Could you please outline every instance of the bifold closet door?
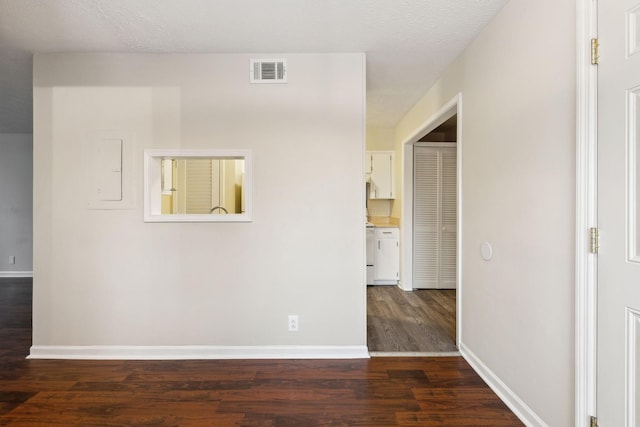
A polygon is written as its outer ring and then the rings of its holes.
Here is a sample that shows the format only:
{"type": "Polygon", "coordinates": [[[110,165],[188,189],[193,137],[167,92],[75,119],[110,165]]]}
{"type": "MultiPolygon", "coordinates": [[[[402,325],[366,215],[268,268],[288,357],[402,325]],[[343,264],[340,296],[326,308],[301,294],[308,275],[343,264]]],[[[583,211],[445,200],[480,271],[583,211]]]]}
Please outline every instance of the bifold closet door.
{"type": "Polygon", "coordinates": [[[188,159],[184,161],[185,173],[185,181],[186,214],[209,214],[212,204],[212,169],[211,160],[207,159],[188,159]]]}
{"type": "Polygon", "coordinates": [[[456,289],[456,244],[457,220],[456,147],[438,147],[416,146],[414,150],[414,200],[413,273],[413,288],[456,289]]]}

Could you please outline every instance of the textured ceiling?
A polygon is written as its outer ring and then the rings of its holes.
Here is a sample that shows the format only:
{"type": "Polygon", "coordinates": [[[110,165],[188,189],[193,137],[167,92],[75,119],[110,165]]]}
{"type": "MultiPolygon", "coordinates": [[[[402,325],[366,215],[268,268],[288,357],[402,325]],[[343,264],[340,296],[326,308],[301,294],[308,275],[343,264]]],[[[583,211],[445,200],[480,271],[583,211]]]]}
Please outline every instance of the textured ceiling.
{"type": "Polygon", "coordinates": [[[31,58],[33,53],[48,52],[224,53],[280,53],[365,52],[367,56],[367,123],[372,126],[393,127],[436,80],[443,71],[505,4],[508,0],[48,0],[0,0],[0,133],[30,133],[32,128],[31,58]]]}

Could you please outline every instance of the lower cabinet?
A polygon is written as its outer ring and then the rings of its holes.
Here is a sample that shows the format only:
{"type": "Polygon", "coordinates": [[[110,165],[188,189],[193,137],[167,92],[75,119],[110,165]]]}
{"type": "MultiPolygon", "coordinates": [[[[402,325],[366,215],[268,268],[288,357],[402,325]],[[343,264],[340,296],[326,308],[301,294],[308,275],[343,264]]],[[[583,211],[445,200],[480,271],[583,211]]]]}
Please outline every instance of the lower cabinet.
{"type": "Polygon", "coordinates": [[[394,285],[398,284],[399,278],[399,228],[375,228],[375,253],[374,268],[375,266],[374,281],[374,285],[394,285]]]}

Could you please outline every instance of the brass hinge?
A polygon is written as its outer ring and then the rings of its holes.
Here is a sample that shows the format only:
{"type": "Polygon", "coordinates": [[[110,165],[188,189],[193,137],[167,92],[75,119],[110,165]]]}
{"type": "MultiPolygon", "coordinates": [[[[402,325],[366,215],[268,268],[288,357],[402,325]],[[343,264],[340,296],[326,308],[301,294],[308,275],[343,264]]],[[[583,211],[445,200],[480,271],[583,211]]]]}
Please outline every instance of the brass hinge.
{"type": "Polygon", "coordinates": [[[589,229],[590,233],[590,245],[589,252],[594,254],[598,254],[599,244],[599,232],[597,227],[593,227],[589,229]]]}
{"type": "Polygon", "coordinates": [[[597,417],[593,416],[591,416],[590,419],[590,427],[598,427],[597,417]]]}
{"type": "Polygon", "coordinates": [[[599,55],[599,42],[597,38],[592,38],[591,41],[591,64],[594,65],[598,65],[599,55]]]}

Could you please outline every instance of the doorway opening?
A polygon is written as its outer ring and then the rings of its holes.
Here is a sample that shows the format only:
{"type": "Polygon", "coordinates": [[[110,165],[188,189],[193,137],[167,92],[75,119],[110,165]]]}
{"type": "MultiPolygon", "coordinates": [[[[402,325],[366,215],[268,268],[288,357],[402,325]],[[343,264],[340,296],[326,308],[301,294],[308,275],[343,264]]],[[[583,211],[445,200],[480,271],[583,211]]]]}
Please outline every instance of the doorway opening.
{"type": "Polygon", "coordinates": [[[401,281],[399,286],[375,286],[367,288],[367,325],[369,350],[372,355],[379,353],[416,353],[432,355],[444,355],[457,354],[460,337],[460,308],[461,304],[460,267],[460,224],[461,106],[461,93],[425,122],[403,144],[403,175],[401,231],[401,281]]]}

